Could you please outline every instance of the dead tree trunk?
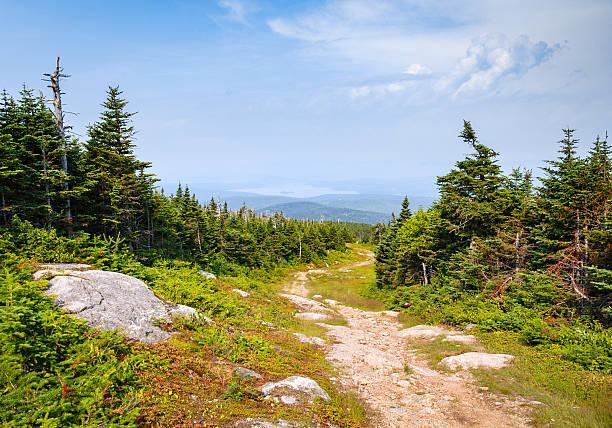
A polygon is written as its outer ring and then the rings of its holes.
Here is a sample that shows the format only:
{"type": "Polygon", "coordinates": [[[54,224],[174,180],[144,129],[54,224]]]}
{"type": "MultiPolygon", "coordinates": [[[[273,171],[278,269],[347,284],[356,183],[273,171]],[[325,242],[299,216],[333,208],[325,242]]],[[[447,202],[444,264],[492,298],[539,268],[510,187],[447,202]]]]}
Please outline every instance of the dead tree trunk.
{"type": "Polygon", "coordinates": [[[63,189],[65,193],[66,208],[65,209],[65,219],[67,226],[69,236],[72,236],[72,225],[71,202],[70,198],[68,194],[69,189],[68,178],[68,167],[66,151],[67,151],[66,136],[64,124],[64,114],[62,108],[60,82],[61,77],[70,77],[60,72],[64,71],[60,66],[60,58],[57,56],[55,72],[43,74],[49,77],[48,81],[52,84],[48,86],[52,88],[54,95],[53,101],[54,109],[54,120],[58,135],[60,139],[61,157],[61,163],[63,172],[65,176],[64,179],[63,189]]]}

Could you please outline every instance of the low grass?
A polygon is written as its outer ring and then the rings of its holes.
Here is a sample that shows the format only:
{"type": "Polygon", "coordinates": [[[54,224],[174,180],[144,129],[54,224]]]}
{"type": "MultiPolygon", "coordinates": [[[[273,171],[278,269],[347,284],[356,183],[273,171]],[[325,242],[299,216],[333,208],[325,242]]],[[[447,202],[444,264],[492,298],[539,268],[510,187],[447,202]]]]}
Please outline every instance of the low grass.
{"type": "Polygon", "coordinates": [[[522,345],[517,334],[509,332],[496,332],[494,333],[477,333],[481,341],[489,352],[508,353],[516,357],[509,367],[496,371],[478,370],[474,371],[480,381],[492,391],[509,395],[519,395],[525,398],[543,403],[534,407],[534,422],[535,426],[558,427],[612,427],[612,376],[588,372],[575,364],[562,359],[549,351],[522,345]]]}
{"type": "Polygon", "coordinates": [[[425,357],[430,367],[440,370],[442,367],[437,365],[441,360],[447,357],[462,354],[468,352],[472,352],[477,350],[475,347],[461,343],[448,341],[444,341],[442,337],[437,337],[432,339],[420,339],[412,341],[411,344],[417,351],[417,353],[425,357]]]}
{"type": "Polygon", "coordinates": [[[368,311],[381,311],[385,309],[384,304],[379,300],[369,297],[364,297],[364,290],[370,289],[375,280],[375,275],[371,265],[353,267],[352,265],[358,262],[364,261],[366,257],[355,252],[364,247],[353,245],[353,250],[346,258],[339,263],[330,266],[326,273],[310,275],[307,287],[310,291],[310,298],[314,295],[321,295],[325,299],[333,299],[345,305],[368,311]]]}
{"type": "MultiPolygon", "coordinates": [[[[211,325],[194,321],[174,326],[182,331],[168,342],[146,348],[149,365],[140,374],[144,383],[142,400],[141,425],[169,426],[227,426],[249,417],[270,421],[281,419],[294,421],[300,426],[308,426],[313,421],[326,425],[333,424],[349,427],[361,427],[367,424],[364,409],[355,396],[339,391],[329,379],[337,375],[334,369],[315,347],[300,343],[291,332],[323,336],[324,329],[313,322],[294,318],[295,309],[286,299],[278,299],[277,294],[293,272],[287,269],[265,277],[225,277],[203,290],[195,283],[191,288],[196,294],[184,293],[173,296],[193,301],[195,306],[202,302],[215,323],[211,325]],[[309,406],[292,407],[266,400],[255,392],[264,382],[280,380],[293,375],[311,377],[331,395],[329,402],[317,401],[309,406]],[[241,380],[232,374],[239,365],[261,373],[263,379],[241,380]],[[234,288],[246,289],[252,294],[244,299],[230,290],[234,288]]],[[[163,282],[158,280],[159,288],[167,289],[170,284],[185,284],[191,273],[186,269],[163,282]]],[[[335,318],[325,322],[339,324],[347,321],[335,318]]],[[[332,255],[337,259],[343,260],[343,255],[332,255]]]]}
{"type": "MultiPolygon", "coordinates": [[[[427,359],[430,366],[438,370],[446,370],[437,365],[443,358],[468,352],[481,351],[510,354],[516,356],[511,365],[500,370],[488,370],[480,369],[472,371],[480,385],[488,388],[490,392],[511,397],[519,396],[534,402],[531,406],[534,425],[540,427],[569,427],[596,428],[612,426],[612,377],[587,371],[574,363],[566,361],[549,351],[523,345],[519,341],[519,334],[508,332],[484,332],[472,331],[479,339],[482,345],[472,346],[454,342],[446,342],[441,338],[417,340],[412,341],[410,346],[427,359]]],[[[412,319],[412,326],[416,320],[412,319]]]]}

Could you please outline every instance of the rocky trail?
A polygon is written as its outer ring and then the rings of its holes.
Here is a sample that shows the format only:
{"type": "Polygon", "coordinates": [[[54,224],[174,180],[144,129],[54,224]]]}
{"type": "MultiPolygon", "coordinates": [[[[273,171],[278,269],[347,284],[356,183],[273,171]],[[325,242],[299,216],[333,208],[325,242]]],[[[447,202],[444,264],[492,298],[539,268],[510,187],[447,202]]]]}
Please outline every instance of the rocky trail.
{"type": "MultiPolygon", "coordinates": [[[[344,305],[337,301],[314,296],[317,300],[306,298],[310,293],[308,288],[311,275],[321,275],[334,268],[300,272],[285,290],[288,294],[282,295],[294,303],[302,313],[326,316],[333,311],[334,317],[346,318],[347,326],[332,325],[319,322],[320,326],[326,328],[331,340],[327,343],[310,341],[323,347],[327,359],[339,369],[340,375],[335,381],[343,388],[355,392],[361,399],[371,417],[373,426],[399,427],[520,427],[529,425],[528,410],[529,402],[496,396],[479,386],[468,369],[473,367],[500,368],[511,362],[512,356],[501,354],[488,354],[480,352],[469,352],[461,355],[444,358],[436,369],[432,369],[424,358],[418,354],[413,341],[428,340],[442,336],[445,340],[472,344],[478,349],[477,339],[472,335],[435,326],[416,326],[405,330],[397,318],[399,314],[391,311],[371,312],[344,305]]],[[[364,266],[373,263],[373,253],[358,250],[363,259],[347,268],[335,269],[334,273],[345,272],[357,266],[364,266]]],[[[305,319],[317,319],[310,316],[305,319]]]]}

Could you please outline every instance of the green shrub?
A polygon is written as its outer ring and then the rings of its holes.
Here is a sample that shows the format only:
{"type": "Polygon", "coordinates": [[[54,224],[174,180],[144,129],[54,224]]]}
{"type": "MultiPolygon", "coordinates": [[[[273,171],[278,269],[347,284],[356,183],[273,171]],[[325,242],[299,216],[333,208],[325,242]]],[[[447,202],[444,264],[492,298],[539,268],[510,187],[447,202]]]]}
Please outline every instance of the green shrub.
{"type": "Polygon", "coordinates": [[[19,426],[52,426],[113,424],[130,426],[135,424],[138,413],[137,403],[138,381],[134,371],[140,361],[123,337],[113,332],[99,333],[89,330],[83,322],[57,310],[49,299],[40,292],[47,281],[28,282],[23,280],[27,273],[12,273],[6,270],[0,277],[0,392],[0,422],[19,426]]]}

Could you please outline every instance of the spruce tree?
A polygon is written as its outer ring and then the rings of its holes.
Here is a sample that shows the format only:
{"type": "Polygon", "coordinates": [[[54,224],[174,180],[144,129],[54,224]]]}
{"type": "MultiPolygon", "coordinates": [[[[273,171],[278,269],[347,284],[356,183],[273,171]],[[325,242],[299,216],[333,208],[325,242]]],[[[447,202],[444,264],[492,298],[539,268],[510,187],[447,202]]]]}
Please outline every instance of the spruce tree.
{"type": "Polygon", "coordinates": [[[440,198],[437,205],[440,211],[441,218],[446,221],[449,231],[455,236],[456,244],[460,247],[472,246],[475,238],[484,238],[494,235],[498,227],[507,218],[508,196],[504,186],[504,178],[497,162],[498,153],[479,142],[470,122],[464,120],[464,127],[459,136],[463,142],[471,146],[474,151],[463,160],[457,162],[456,167],[449,174],[439,177],[437,181],[440,194],[440,198]]]}
{"type": "Polygon", "coordinates": [[[144,211],[142,193],[151,183],[143,179],[145,170],[151,164],[137,160],[133,152],[135,132],[130,120],[134,114],[127,111],[127,101],[121,97],[122,92],[116,87],[109,87],[106,100],[102,105],[104,109],[98,122],[90,126],[88,132],[88,140],[85,146],[88,179],[95,184],[90,194],[91,204],[88,208],[90,221],[88,229],[94,233],[100,233],[116,237],[125,236],[131,244],[138,240],[140,218],[144,211]]]}

